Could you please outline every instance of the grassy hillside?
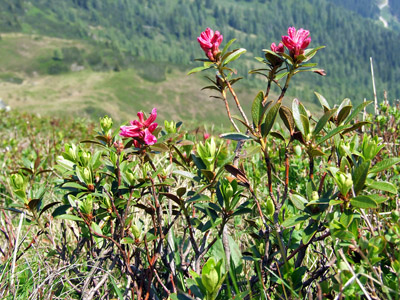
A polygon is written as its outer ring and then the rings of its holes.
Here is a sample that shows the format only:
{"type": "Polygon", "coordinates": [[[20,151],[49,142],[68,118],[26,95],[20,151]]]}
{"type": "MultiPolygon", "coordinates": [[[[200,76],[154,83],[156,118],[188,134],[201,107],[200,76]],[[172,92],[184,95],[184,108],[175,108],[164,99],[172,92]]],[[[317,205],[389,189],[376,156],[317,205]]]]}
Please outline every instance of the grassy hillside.
{"type": "MultiPolygon", "coordinates": [[[[289,26],[303,27],[311,30],[312,46],[324,45],[328,46],[315,59],[328,74],[323,78],[310,73],[297,82],[296,76],[288,94],[290,98],[297,97],[306,102],[315,102],[314,90],[324,95],[332,103],[337,103],[347,96],[357,103],[373,97],[369,63],[369,57],[373,57],[378,94],[381,98],[384,90],[388,91],[389,99],[400,98],[400,63],[394,50],[400,48],[400,34],[382,27],[378,20],[371,20],[368,16],[374,16],[375,7],[370,0],[367,8],[360,4],[345,8],[325,0],[311,0],[299,2],[293,0],[201,1],[164,0],[160,1],[123,0],[117,1],[79,0],[54,2],[47,0],[3,0],[0,4],[2,19],[0,23],[1,40],[0,45],[0,77],[3,87],[0,96],[12,106],[38,111],[38,102],[42,111],[71,110],[74,114],[83,110],[90,115],[97,116],[109,109],[117,117],[123,119],[139,108],[157,103],[165,112],[166,117],[178,116],[183,118],[201,120],[219,120],[215,107],[222,106],[199,91],[202,86],[195,78],[184,75],[194,65],[193,59],[203,55],[195,39],[205,27],[210,26],[221,31],[226,41],[234,37],[238,39],[237,46],[245,47],[248,51],[236,66],[241,76],[248,77],[247,70],[260,67],[253,58],[262,55],[260,50],[279,40],[289,26]],[[171,102],[183,104],[182,112],[172,112],[171,102]],[[204,112],[193,104],[204,103],[211,112],[204,112]],[[185,92],[181,92],[180,84],[186,86],[185,92]],[[73,105],[65,107],[66,101],[72,101],[73,105]],[[106,103],[99,108],[95,103],[106,103]],[[187,109],[193,112],[183,113],[187,109]]],[[[252,82],[246,89],[257,90],[264,85],[261,80],[252,82]]],[[[253,95],[247,92],[245,87],[242,93],[253,95]]]]}
{"type": "MultiPolygon", "coordinates": [[[[218,126],[228,124],[225,118],[221,118],[220,111],[224,109],[223,102],[210,98],[210,92],[199,90],[207,83],[201,75],[186,76],[187,69],[171,64],[159,64],[148,62],[133,62],[131,68],[119,70],[95,71],[88,66],[84,66],[84,70],[63,72],[59,74],[48,74],[46,68],[58,62],[54,57],[56,50],[74,48],[79,49],[84,53],[89,53],[94,50],[93,45],[81,40],[69,40],[32,35],[10,33],[3,34],[0,43],[0,56],[4,61],[0,68],[0,97],[14,109],[42,114],[63,115],[67,112],[77,116],[86,115],[95,118],[108,114],[113,116],[117,121],[124,121],[132,119],[138,110],[150,110],[153,106],[158,108],[160,119],[169,119],[182,120],[192,123],[199,122],[212,123],[218,126]]],[[[239,94],[243,98],[255,96],[255,91],[242,87],[239,94]]],[[[243,102],[248,110],[253,99],[249,99],[243,102]]],[[[72,61],[70,65],[79,65],[72,61]]]]}

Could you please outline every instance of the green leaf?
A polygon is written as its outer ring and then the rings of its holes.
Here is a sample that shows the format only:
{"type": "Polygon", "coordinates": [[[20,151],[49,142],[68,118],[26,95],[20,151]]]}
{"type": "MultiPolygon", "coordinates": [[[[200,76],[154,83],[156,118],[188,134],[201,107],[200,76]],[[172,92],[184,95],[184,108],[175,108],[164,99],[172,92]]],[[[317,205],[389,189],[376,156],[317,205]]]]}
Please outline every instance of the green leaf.
{"type": "Polygon", "coordinates": [[[337,125],[341,124],[344,120],[350,113],[353,106],[351,105],[346,105],[348,106],[343,106],[338,113],[337,117],[336,122],[337,125]]]}
{"type": "Polygon", "coordinates": [[[306,140],[308,140],[307,136],[309,135],[310,131],[310,125],[309,120],[307,116],[303,114],[300,115],[300,116],[302,124],[303,124],[304,134],[304,138],[305,136],[306,140]]]}
{"type": "Polygon", "coordinates": [[[258,127],[260,124],[262,120],[264,111],[263,105],[262,103],[264,98],[264,94],[261,90],[257,95],[253,102],[252,107],[252,111],[251,109],[253,121],[256,127],[258,127]]]}
{"type": "Polygon", "coordinates": [[[353,185],[355,194],[358,195],[359,193],[363,188],[364,187],[368,172],[370,165],[370,161],[368,161],[362,163],[354,168],[352,174],[353,185]]]}
{"type": "Polygon", "coordinates": [[[378,204],[380,204],[386,201],[388,198],[387,196],[383,196],[378,194],[369,194],[371,195],[367,195],[372,199],[378,204]]]}
{"type": "Polygon", "coordinates": [[[287,227],[292,227],[310,218],[310,216],[306,215],[302,215],[304,216],[293,216],[289,218],[285,219],[285,220],[281,225],[284,227],[289,228],[287,227]]]}
{"type": "Polygon", "coordinates": [[[262,133],[263,137],[266,137],[269,133],[274,124],[281,105],[280,101],[270,108],[271,109],[267,112],[262,133]]]}
{"type": "Polygon", "coordinates": [[[312,149],[308,152],[310,156],[314,158],[319,156],[323,156],[328,155],[322,151],[318,148],[313,148],[315,149],[312,149]]]}
{"type": "Polygon", "coordinates": [[[354,124],[350,127],[349,128],[344,130],[342,133],[345,134],[349,132],[354,131],[360,128],[365,125],[371,124],[371,122],[363,121],[359,121],[361,122],[358,122],[354,124]]]}
{"type": "Polygon", "coordinates": [[[302,236],[302,240],[303,244],[308,244],[316,233],[318,229],[318,223],[316,222],[312,222],[314,223],[309,224],[304,231],[302,236]]]}
{"type": "Polygon", "coordinates": [[[276,75],[274,79],[277,81],[278,81],[283,78],[289,74],[289,72],[282,72],[284,73],[280,73],[276,75]]]}
{"type": "Polygon", "coordinates": [[[223,61],[223,65],[225,65],[237,59],[243,54],[247,51],[247,50],[243,48],[240,48],[235,50],[223,61]]]}
{"type": "Polygon", "coordinates": [[[304,210],[306,205],[307,205],[308,201],[303,197],[299,195],[295,194],[290,194],[289,197],[293,205],[298,209],[302,211],[304,210]]]}
{"type": "Polygon", "coordinates": [[[61,214],[63,215],[58,215],[55,217],[53,218],[58,219],[63,219],[67,220],[78,221],[82,222],[85,221],[81,218],[74,215],[66,214],[61,214]]]}
{"type": "Polygon", "coordinates": [[[132,238],[130,237],[126,237],[121,240],[121,244],[134,244],[135,242],[136,241],[132,238]]]}
{"type": "Polygon", "coordinates": [[[379,181],[367,180],[366,185],[370,188],[387,192],[394,194],[397,194],[397,189],[395,185],[389,182],[381,181],[379,181]]]}
{"type": "Polygon", "coordinates": [[[49,204],[48,204],[45,206],[43,208],[40,212],[39,217],[39,219],[41,215],[46,211],[52,207],[60,203],[58,200],[57,202],[53,202],[49,204]]]}
{"type": "Polygon", "coordinates": [[[332,109],[325,112],[325,114],[321,117],[316,126],[313,132],[313,136],[315,137],[324,127],[329,120],[337,110],[336,109],[332,109]]]}
{"type": "Polygon", "coordinates": [[[400,162],[400,157],[395,157],[393,158],[389,158],[379,162],[372,167],[369,172],[370,173],[377,173],[385,170],[395,165],[400,162]]]}
{"type": "Polygon", "coordinates": [[[210,69],[210,67],[200,66],[202,67],[198,67],[194,68],[187,73],[187,75],[188,75],[199,72],[209,69],[210,69]]]}
{"type": "Polygon", "coordinates": [[[350,200],[351,205],[358,208],[363,208],[367,209],[371,208],[375,208],[377,207],[377,203],[370,197],[367,195],[361,195],[356,197],[355,197],[350,200]]]}
{"type": "Polygon", "coordinates": [[[350,125],[342,125],[332,130],[326,135],[320,139],[317,143],[318,146],[330,138],[344,130],[352,126],[350,125]]]}
{"type": "Polygon", "coordinates": [[[304,53],[304,56],[307,58],[303,61],[305,62],[309,61],[317,52],[319,50],[325,48],[325,46],[321,46],[314,48],[310,49],[306,49],[304,53]]]}
{"type": "Polygon", "coordinates": [[[295,128],[295,124],[292,112],[289,107],[282,105],[281,106],[279,112],[281,118],[283,122],[291,134],[293,133],[295,128]]]}
{"type": "Polygon", "coordinates": [[[346,120],[344,123],[347,124],[357,116],[364,108],[365,107],[371,103],[373,102],[371,101],[366,101],[357,106],[346,120]]]}
{"type": "Polygon", "coordinates": [[[354,237],[353,233],[347,230],[337,230],[332,233],[333,236],[338,238],[343,241],[350,241],[354,239],[354,237]]]}
{"type": "Polygon", "coordinates": [[[221,138],[232,140],[238,141],[245,140],[249,140],[253,139],[249,136],[245,134],[239,133],[224,133],[226,134],[221,134],[220,137],[221,138]]]}
{"type": "Polygon", "coordinates": [[[114,276],[109,276],[109,277],[111,280],[111,282],[116,293],[119,299],[120,300],[124,300],[123,293],[124,289],[120,289],[117,285],[113,277],[114,276]]]}
{"type": "Polygon", "coordinates": [[[317,96],[317,97],[322,107],[329,109],[330,109],[330,107],[326,99],[320,94],[316,92],[313,93],[317,96]]]}
{"type": "Polygon", "coordinates": [[[294,99],[292,105],[292,112],[295,124],[304,137],[305,135],[305,131],[300,112],[299,105],[300,104],[298,99],[294,99]]]}
{"type": "Polygon", "coordinates": [[[235,38],[233,39],[231,39],[224,47],[222,51],[222,54],[225,54],[228,49],[232,43],[233,43],[237,40],[235,38]]]}
{"type": "Polygon", "coordinates": [[[340,223],[346,227],[347,228],[351,223],[353,219],[354,215],[354,214],[351,210],[347,209],[345,209],[340,218],[340,223]]]}

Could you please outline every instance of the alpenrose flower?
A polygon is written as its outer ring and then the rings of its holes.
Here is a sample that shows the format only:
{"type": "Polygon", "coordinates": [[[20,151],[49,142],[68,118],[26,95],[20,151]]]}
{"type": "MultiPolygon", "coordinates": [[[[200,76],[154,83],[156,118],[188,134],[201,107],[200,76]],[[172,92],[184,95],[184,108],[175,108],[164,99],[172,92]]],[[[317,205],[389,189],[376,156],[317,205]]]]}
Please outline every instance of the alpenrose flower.
{"type": "Polygon", "coordinates": [[[147,120],[144,120],[144,116],[143,112],[138,112],[137,115],[140,121],[134,120],[130,122],[132,124],[129,126],[120,126],[120,136],[133,138],[134,146],[139,149],[143,144],[148,145],[154,145],[157,141],[156,137],[152,134],[156,128],[157,128],[158,124],[154,122],[157,116],[156,108],[153,108],[151,113],[147,120]]]}
{"type": "Polygon", "coordinates": [[[207,28],[204,32],[203,31],[197,39],[201,47],[205,53],[208,58],[212,61],[216,61],[216,57],[217,55],[220,51],[218,47],[222,43],[223,37],[219,32],[220,31],[215,31],[215,33],[214,33],[213,29],[207,28]]]}
{"type": "Polygon", "coordinates": [[[277,46],[275,43],[272,43],[271,46],[271,50],[276,53],[283,53],[284,51],[284,45],[281,43],[280,42],[277,46]]]}
{"type": "Polygon", "coordinates": [[[307,48],[311,41],[311,38],[307,36],[309,36],[309,31],[302,28],[300,28],[297,32],[295,27],[289,27],[288,30],[288,36],[282,36],[282,40],[283,44],[287,47],[291,56],[296,59],[298,55],[299,55],[303,54],[305,49],[307,48]]]}

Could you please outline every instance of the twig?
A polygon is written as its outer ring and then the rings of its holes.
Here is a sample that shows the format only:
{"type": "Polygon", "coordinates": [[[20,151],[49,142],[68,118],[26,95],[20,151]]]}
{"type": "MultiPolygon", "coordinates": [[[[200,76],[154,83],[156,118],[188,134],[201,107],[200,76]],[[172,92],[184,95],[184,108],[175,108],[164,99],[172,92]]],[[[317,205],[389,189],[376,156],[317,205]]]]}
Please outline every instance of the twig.
{"type": "MultiPolygon", "coordinates": [[[[19,247],[19,237],[21,232],[22,224],[23,220],[25,216],[25,212],[23,212],[20,217],[19,225],[18,228],[17,232],[16,241],[14,245],[14,252],[12,264],[11,273],[11,278],[10,285],[13,290],[14,288],[14,279],[15,267],[18,249],[19,247]]],[[[16,296],[15,294],[14,296],[16,296]]]]}
{"type": "Polygon", "coordinates": [[[225,91],[221,91],[221,92],[225,106],[227,113],[229,119],[234,128],[237,132],[241,132],[240,131],[236,124],[232,118],[230,111],[229,105],[226,97],[226,93],[225,91]]]}
{"type": "Polygon", "coordinates": [[[373,88],[374,97],[374,101],[375,117],[378,113],[378,107],[377,96],[375,84],[374,72],[373,65],[373,60],[371,56],[370,58],[371,72],[373,88]]]}
{"type": "Polygon", "coordinates": [[[372,299],[368,293],[365,288],[359,280],[353,269],[349,263],[348,262],[344,254],[342,249],[339,249],[338,252],[340,256],[341,256],[345,263],[347,267],[353,276],[354,276],[357,283],[363,292],[365,296],[368,300],[372,300],[372,299]]]}

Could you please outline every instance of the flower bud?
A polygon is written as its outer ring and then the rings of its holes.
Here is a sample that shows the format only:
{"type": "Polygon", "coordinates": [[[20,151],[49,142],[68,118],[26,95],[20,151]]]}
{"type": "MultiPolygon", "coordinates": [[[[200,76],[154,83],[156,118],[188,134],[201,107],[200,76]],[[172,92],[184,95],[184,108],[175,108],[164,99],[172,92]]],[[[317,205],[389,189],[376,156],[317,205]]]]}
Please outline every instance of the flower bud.
{"type": "Polygon", "coordinates": [[[132,170],[128,169],[125,173],[126,179],[130,186],[136,185],[135,184],[135,179],[136,179],[135,175],[132,170]]]}
{"type": "Polygon", "coordinates": [[[113,125],[113,121],[110,117],[106,116],[105,115],[102,119],[101,117],[100,124],[102,129],[104,133],[106,133],[111,129],[113,125]]]}
{"type": "Polygon", "coordinates": [[[131,230],[136,239],[139,239],[141,234],[141,233],[138,227],[134,224],[132,225],[131,226],[131,230]]]}
{"type": "Polygon", "coordinates": [[[92,183],[92,174],[90,169],[86,167],[84,168],[83,169],[83,178],[85,182],[85,183],[90,184],[92,183]]]}
{"type": "Polygon", "coordinates": [[[82,159],[80,159],[83,166],[87,166],[91,158],[91,154],[90,152],[86,152],[84,151],[80,153],[80,158],[82,159]]]}
{"type": "Polygon", "coordinates": [[[312,193],[311,200],[313,201],[317,201],[319,199],[319,195],[317,191],[313,191],[312,193]]]}
{"type": "Polygon", "coordinates": [[[268,199],[266,203],[266,211],[267,215],[271,216],[273,215],[275,211],[275,207],[273,202],[272,199],[268,198],[268,199]]]}
{"type": "Polygon", "coordinates": [[[209,293],[213,293],[216,288],[218,284],[219,277],[218,273],[216,269],[216,264],[214,258],[210,258],[204,266],[202,270],[202,274],[201,279],[202,283],[209,293]]]}
{"type": "Polygon", "coordinates": [[[22,175],[18,173],[11,175],[11,183],[14,190],[23,190],[25,189],[24,184],[25,186],[25,182],[24,179],[22,175]]]}
{"type": "Polygon", "coordinates": [[[300,157],[302,153],[302,150],[300,145],[296,145],[294,148],[294,152],[298,158],[299,157],[300,157]]]}

